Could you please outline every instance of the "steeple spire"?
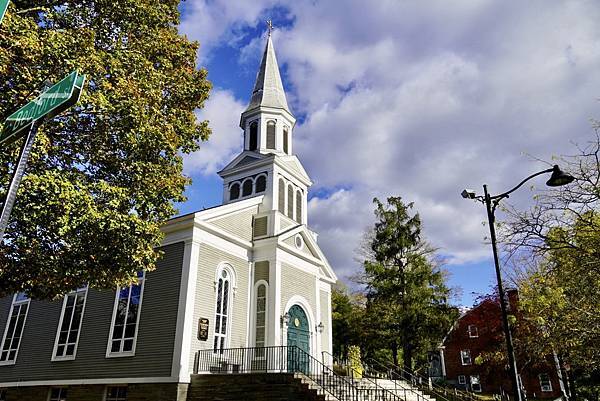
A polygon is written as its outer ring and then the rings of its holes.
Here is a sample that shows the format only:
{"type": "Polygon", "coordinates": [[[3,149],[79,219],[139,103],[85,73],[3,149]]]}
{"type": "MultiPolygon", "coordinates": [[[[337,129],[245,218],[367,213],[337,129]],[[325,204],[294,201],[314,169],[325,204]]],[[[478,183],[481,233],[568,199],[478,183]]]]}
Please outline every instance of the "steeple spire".
{"type": "Polygon", "coordinates": [[[267,21],[268,31],[267,43],[263,55],[260,67],[256,79],[250,102],[246,110],[249,111],[261,107],[269,107],[283,109],[291,114],[287,102],[272,41],[271,33],[274,28],[270,20],[267,21]]]}

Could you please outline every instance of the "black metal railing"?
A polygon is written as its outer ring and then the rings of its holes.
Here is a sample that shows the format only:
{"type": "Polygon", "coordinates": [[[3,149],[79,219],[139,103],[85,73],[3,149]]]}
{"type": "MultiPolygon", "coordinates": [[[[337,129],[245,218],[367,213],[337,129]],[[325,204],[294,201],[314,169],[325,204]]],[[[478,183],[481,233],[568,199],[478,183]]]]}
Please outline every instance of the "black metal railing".
{"type": "Polygon", "coordinates": [[[406,381],[423,392],[434,397],[438,400],[443,401],[479,401],[479,398],[474,394],[468,391],[463,391],[456,388],[451,388],[437,384],[433,379],[414,372],[410,372],[405,369],[390,362],[382,363],[373,359],[367,359],[367,370],[372,374],[379,374],[383,372],[392,380],[402,380],[406,381]]]}
{"type": "Polygon", "coordinates": [[[399,385],[397,381],[390,381],[394,388],[388,387],[382,387],[376,380],[388,378],[384,375],[373,375],[366,369],[361,372],[351,365],[348,360],[343,360],[334,356],[334,355],[327,351],[322,351],[322,360],[325,365],[325,355],[329,356],[332,362],[332,369],[340,372],[354,380],[361,379],[361,384],[367,388],[375,388],[383,390],[396,396],[400,400],[424,401],[428,399],[421,393],[412,388],[399,385]]]}
{"type": "Polygon", "coordinates": [[[373,380],[358,377],[361,375],[347,376],[337,374],[334,370],[296,346],[272,346],[270,347],[240,348],[224,349],[215,353],[211,350],[201,350],[196,353],[194,367],[194,374],[235,374],[258,373],[290,373],[299,374],[320,387],[324,391],[341,401],[427,401],[424,396],[411,390],[406,391],[399,395],[379,385],[373,380]]]}

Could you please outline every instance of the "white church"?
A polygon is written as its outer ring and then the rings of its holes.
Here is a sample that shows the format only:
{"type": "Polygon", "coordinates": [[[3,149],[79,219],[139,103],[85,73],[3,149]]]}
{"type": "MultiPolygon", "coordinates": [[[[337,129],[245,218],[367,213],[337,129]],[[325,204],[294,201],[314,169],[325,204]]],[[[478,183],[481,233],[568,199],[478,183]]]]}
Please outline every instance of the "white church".
{"type": "MultiPolygon", "coordinates": [[[[110,290],[80,288],[55,301],[38,301],[21,294],[0,298],[0,401],[50,401],[83,400],[114,401],[141,400],[180,401],[202,399],[187,395],[202,354],[217,356],[221,368],[223,357],[235,349],[247,350],[259,348],[299,349],[315,363],[332,351],[331,286],[338,280],[317,242],[317,234],[307,227],[307,192],[312,182],[293,151],[293,132],[295,120],[288,106],[272,42],[269,34],[248,108],[241,114],[240,125],[243,131],[243,151],[219,173],[223,181],[223,205],[171,219],[162,227],[165,237],[161,248],[163,255],[155,271],[140,273],[138,283],[110,290]]],[[[252,365],[263,356],[265,351],[252,351],[252,365]]],[[[226,357],[229,362],[225,369],[240,369],[226,357]]]]}

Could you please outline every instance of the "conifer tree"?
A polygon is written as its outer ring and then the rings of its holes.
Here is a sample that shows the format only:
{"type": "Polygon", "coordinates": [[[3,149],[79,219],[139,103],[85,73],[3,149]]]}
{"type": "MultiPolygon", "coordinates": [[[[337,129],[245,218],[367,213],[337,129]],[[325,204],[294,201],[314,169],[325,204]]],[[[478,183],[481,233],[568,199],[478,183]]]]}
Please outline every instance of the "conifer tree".
{"type": "Polygon", "coordinates": [[[367,286],[367,319],[372,330],[376,331],[376,335],[390,348],[394,362],[397,366],[401,355],[405,370],[413,371],[415,361],[425,364],[427,352],[435,349],[458,315],[456,310],[447,303],[452,292],[445,283],[445,275],[434,258],[434,250],[422,239],[420,218],[418,214],[411,215],[412,203],[404,204],[400,197],[389,197],[386,205],[374,198],[376,221],[371,244],[372,258],[364,262],[364,282],[367,286]]]}

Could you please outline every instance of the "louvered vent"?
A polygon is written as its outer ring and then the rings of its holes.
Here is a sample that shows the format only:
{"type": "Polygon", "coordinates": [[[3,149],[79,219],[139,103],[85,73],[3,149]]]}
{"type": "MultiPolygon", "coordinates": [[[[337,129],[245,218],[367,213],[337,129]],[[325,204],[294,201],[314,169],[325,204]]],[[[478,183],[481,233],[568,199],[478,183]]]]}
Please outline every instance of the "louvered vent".
{"type": "Polygon", "coordinates": [[[259,237],[268,235],[267,234],[267,218],[266,216],[264,217],[256,218],[254,221],[254,238],[259,237]]]}

